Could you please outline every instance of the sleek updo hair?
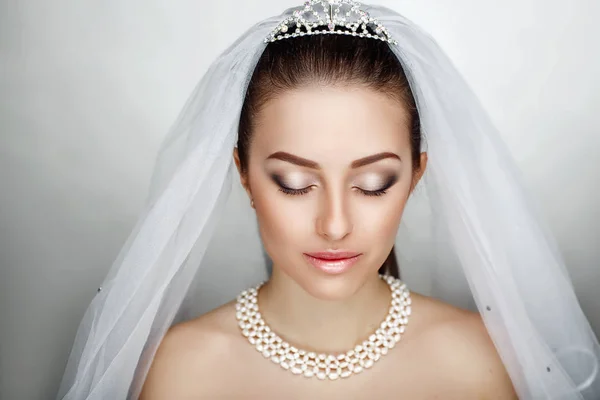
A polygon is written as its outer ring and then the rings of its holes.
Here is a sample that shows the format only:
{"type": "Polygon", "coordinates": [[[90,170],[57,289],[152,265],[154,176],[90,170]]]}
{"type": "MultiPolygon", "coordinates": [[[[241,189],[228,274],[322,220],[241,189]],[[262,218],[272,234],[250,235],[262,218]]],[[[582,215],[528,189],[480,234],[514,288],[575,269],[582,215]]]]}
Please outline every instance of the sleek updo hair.
{"type": "MultiPolygon", "coordinates": [[[[253,123],[255,117],[266,103],[283,92],[314,84],[360,86],[378,91],[398,101],[408,114],[413,175],[421,169],[420,159],[421,137],[420,121],[414,97],[411,91],[404,71],[400,62],[387,43],[372,39],[341,35],[314,35],[287,39],[269,43],[259,60],[249,83],[240,118],[237,146],[242,174],[247,174],[249,149],[252,143],[253,123]]],[[[379,270],[380,274],[387,274],[399,278],[399,269],[393,247],[391,252],[379,270]]]]}

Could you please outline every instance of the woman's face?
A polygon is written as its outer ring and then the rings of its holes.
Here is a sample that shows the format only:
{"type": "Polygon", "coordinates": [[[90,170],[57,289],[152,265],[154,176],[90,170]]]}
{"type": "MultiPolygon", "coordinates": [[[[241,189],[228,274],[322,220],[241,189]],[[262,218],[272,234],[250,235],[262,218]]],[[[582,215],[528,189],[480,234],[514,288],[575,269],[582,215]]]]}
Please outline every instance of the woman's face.
{"type": "MultiPolygon", "coordinates": [[[[421,173],[413,175],[407,115],[399,102],[370,89],[355,87],[314,86],[289,91],[267,102],[256,118],[252,141],[249,151],[248,174],[242,177],[242,182],[254,202],[262,241],[276,268],[291,278],[307,292],[320,299],[342,299],[355,293],[365,281],[375,275],[391,251],[403,211],[410,192],[425,169],[426,155],[422,154],[421,173]],[[360,254],[350,268],[320,269],[307,254],[341,250],[360,254]]],[[[239,161],[235,151],[234,156],[239,169],[239,161]]]]}

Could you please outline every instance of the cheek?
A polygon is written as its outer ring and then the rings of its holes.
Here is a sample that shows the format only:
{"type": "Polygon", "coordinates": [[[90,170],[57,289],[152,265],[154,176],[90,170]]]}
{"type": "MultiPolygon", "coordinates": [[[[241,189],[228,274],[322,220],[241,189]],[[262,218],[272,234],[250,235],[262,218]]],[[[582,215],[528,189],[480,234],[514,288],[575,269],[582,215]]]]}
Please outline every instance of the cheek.
{"type": "MultiPolygon", "coordinates": [[[[318,193],[310,192],[305,195],[297,196],[287,195],[279,191],[267,175],[259,173],[249,175],[249,182],[255,202],[260,235],[265,249],[273,258],[288,259],[300,251],[313,250],[323,245],[323,239],[317,234],[316,221],[320,213],[320,202],[317,197],[318,193]]],[[[407,198],[411,180],[403,176],[387,193],[381,196],[368,197],[356,191],[348,191],[345,203],[347,214],[354,228],[343,244],[353,249],[375,253],[387,253],[394,243],[407,198]]]]}
{"type": "MultiPolygon", "coordinates": [[[[277,188],[267,182],[256,182],[254,187],[257,189],[255,197],[260,234],[267,252],[281,253],[284,249],[289,248],[304,250],[303,247],[323,244],[318,237],[316,229],[316,219],[319,214],[319,203],[315,197],[315,192],[304,196],[289,196],[279,192],[277,188]]],[[[407,195],[405,189],[399,189],[379,197],[368,197],[356,192],[348,193],[347,205],[348,209],[347,217],[351,219],[353,230],[347,241],[354,248],[358,247],[364,251],[368,249],[388,248],[393,244],[403,212],[407,195]]]]}
{"type": "Polygon", "coordinates": [[[405,195],[393,194],[390,193],[375,199],[369,198],[362,200],[355,205],[355,212],[354,216],[355,224],[354,228],[356,234],[364,244],[368,244],[371,249],[385,248],[386,249],[393,245],[405,205],[405,195]]]}
{"type": "Polygon", "coordinates": [[[254,195],[260,235],[266,251],[274,258],[278,258],[275,254],[280,254],[290,247],[298,248],[306,244],[311,232],[311,218],[312,210],[309,202],[304,201],[300,196],[289,196],[281,192],[266,178],[260,178],[251,183],[254,195]]]}
{"type": "Polygon", "coordinates": [[[356,223],[357,233],[360,234],[362,240],[369,244],[374,248],[383,247],[387,249],[393,245],[408,197],[410,188],[411,181],[407,176],[402,176],[398,182],[384,195],[377,197],[366,197],[362,195],[358,196],[356,202],[353,216],[356,223]]]}

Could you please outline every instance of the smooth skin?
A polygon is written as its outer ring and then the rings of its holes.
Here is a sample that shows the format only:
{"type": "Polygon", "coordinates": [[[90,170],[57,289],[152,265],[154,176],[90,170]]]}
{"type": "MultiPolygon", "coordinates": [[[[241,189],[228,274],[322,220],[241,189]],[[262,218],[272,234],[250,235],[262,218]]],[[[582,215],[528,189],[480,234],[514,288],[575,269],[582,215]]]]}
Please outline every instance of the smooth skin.
{"type": "MultiPolygon", "coordinates": [[[[421,170],[413,171],[412,165],[407,114],[397,100],[361,86],[308,86],[286,92],[267,102],[257,117],[250,150],[248,172],[241,173],[237,148],[233,155],[244,187],[254,203],[262,241],[273,262],[273,275],[259,292],[258,303],[266,323],[289,343],[306,350],[330,353],[345,352],[369,336],[386,316],[390,300],[390,290],[376,273],[392,249],[406,202],[426,169],[427,153],[421,153],[421,170]],[[339,275],[327,275],[306,262],[302,253],[341,249],[363,253],[358,262],[349,270],[339,275]]],[[[266,359],[241,335],[235,316],[234,301],[200,317],[172,327],[163,339],[149,372],[140,398],[144,400],[191,399],[517,399],[515,391],[479,314],[454,307],[412,291],[413,307],[406,331],[399,344],[369,370],[339,381],[321,381],[294,375],[266,359]]]]}

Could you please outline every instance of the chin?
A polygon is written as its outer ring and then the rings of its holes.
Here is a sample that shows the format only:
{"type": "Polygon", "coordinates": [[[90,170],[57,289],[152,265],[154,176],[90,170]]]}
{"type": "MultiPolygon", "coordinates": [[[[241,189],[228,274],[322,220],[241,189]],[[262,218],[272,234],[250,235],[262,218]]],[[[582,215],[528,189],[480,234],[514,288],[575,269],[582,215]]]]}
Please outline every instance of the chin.
{"type": "Polygon", "coordinates": [[[339,274],[332,275],[324,273],[305,263],[304,268],[299,268],[294,271],[295,273],[291,275],[292,279],[308,293],[315,298],[326,301],[341,301],[350,298],[359,290],[369,277],[370,273],[364,266],[356,265],[350,270],[339,274]]]}

